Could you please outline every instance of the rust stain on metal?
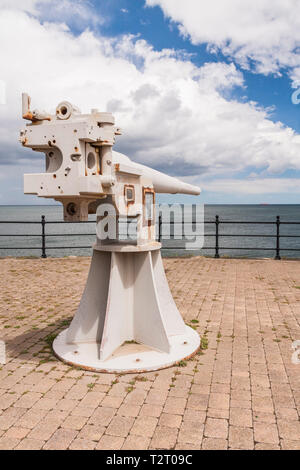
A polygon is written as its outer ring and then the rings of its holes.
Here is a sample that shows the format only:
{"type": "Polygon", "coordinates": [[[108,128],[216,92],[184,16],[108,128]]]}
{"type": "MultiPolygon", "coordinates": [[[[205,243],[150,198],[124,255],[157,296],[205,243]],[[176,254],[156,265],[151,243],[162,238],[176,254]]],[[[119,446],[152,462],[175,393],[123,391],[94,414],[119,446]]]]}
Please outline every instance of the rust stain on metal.
{"type": "Polygon", "coordinates": [[[101,165],[100,160],[99,149],[97,148],[95,148],[96,156],[97,173],[99,176],[101,173],[101,165]]]}
{"type": "Polygon", "coordinates": [[[51,119],[51,117],[50,116],[46,116],[42,118],[44,119],[39,119],[35,116],[34,115],[31,111],[26,112],[28,113],[23,114],[23,119],[30,120],[33,122],[37,122],[42,120],[46,120],[50,121],[51,119]]]}
{"type": "Polygon", "coordinates": [[[150,228],[153,224],[154,226],[154,217],[151,219],[146,219],[146,213],[145,209],[146,205],[146,194],[152,194],[153,196],[153,207],[155,204],[155,192],[153,188],[145,187],[143,187],[143,205],[144,209],[143,214],[143,218],[144,224],[147,224],[148,226],[148,237],[151,238],[151,233],[150,228]]]}
{"type": "Polygon", "coordinates": [[[28,112],[22,115],[23,119],[30,120],[34,120],[34,118],[32,112],[28,112]]]}
{"type": "Polygon", "coordinates": [[[129,206],[135,203],[135,189],[134,185],[130,184],[125,184],[124,187],[124,196],[126,203],[127,209],[127,213],[128,211],[128,206],[129,206]],[[127,195],[127,189],[131,189],[132,191],[132,199],[130,200],[128,200],[127,195]]]}

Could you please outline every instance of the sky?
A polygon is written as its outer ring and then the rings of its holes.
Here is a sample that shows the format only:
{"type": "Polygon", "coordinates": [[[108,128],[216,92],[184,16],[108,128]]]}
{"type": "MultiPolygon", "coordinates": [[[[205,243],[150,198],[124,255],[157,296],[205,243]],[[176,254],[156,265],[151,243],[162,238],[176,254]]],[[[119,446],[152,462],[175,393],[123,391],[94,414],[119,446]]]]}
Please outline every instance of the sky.
{"type": "Polygon", "coordinates": [[[32,107],[53,112],[60,101],[69,100],[86,113],[92,108],[112,112],[124,134],[118,138],[115,149],[142,163],[201,187],[203,191],[199,197],[181,196],[160,196],[160,202],[196,202],[216,204],[300,203],[300,1],[294,0],[127,0],[0,0],[0,204],[44,204],[50,201],[23,194],[23,174],[45,171],[44,155],[22,147],[18,141],[19,130],[25,125],[21,118],[21,92],[26,91],[32,98],[32,107]]]}

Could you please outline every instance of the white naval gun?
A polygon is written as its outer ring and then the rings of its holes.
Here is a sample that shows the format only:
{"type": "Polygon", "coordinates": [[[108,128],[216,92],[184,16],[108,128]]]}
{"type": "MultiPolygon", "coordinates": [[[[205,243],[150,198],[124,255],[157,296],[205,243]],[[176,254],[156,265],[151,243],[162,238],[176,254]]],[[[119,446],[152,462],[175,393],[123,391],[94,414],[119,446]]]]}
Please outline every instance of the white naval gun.
{"type": "Polygon", "coordinates": [[[134,162],[128,157],[112,150],[116,136],[121,134],[112,114],[92,109],[90,114],[82,114],[78,108],[66,101],[60,103],[52,115],[40,110],[30,111],[30,97],[25,92],[22,96],[22,117],[31,121],[20,133],[20,140],[23,146],[46,154],[46,167],[43,173],[24,175],[24,193],[52,199],[62,203],[64,208],[64,221],[88,221],[88,214],[97,213],[97,226],[108,214],[117,226],[120,219],[136,220],[136,236],[131,240],[121,240],[119,230],[112,234],[97,229],[97,241],[95,245],[88,279],[79,307],[68,329],[62,332],[53,343],[54,352],[64,361],[90,369],[111,372],[125,372],[156,369],[166,367],[194,354],[199,347],[200,339],[196,332],[185,325],[172,297],[165,275],[160,252],[161,244],[156,241],[155,226],[155,193],[178,193],[196,195],[200,194],[200,189],[141,164],[134,162]]]}
{"type": "Polygon", "coordinates": [[[25,92],[22,96],[23,107],[22,112],[23,118],[31,121],[20,133],[20,140],[23,146],[31,148],[36,151],[45,153],[45,172],[36,174],[24,174],[24,194],[34,194],[40,197],[52,198],[63,203],[65,221],[81,221],[88,220],[88,214],[95,213],[98,205],[104,202],[110,202],[114,204],[118,213],[122,215],[134,214],[138,206],[143,206],[142,212],[146,210],[146,204],[151,198],[146,193],[177,193],[199,195],[199,188],[183,182],[144,165],[136,163],[126,156],[112,150],[115,140],[115,136],[121,133],[120,129],[115,126],[114,118],[111,113],[103,112],[93,109],[90,114],[82,114],[77,107],[65,101],[60,103],[56,108],[56,113],[52,115],[38,110],[30,111],[30,99],[25,92]]]}

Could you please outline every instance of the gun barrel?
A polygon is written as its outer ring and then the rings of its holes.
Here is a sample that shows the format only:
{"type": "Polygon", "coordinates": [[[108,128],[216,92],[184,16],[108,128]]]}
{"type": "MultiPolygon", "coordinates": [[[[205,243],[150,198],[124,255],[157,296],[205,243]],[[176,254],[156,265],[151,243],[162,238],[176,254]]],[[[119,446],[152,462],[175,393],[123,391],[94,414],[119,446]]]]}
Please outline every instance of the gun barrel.
{"type": "Polygon", "coordinates": [[[198,195],[201,193],[201,189],[197,186],[192,185],[184,182],[174,177],[169,176],[163,173],[140,164],[139,166],[143,167],[143,174],[148,177],[152,179],[153,184],[155,192],[160,193],[168,193],[175,194],[179,193],[181,194],[198,195]]]}
{"type": "Polygon", "coordinates": [[[122,153],[117,152],[113,150],[113,157],[114,163],[122,163],[129,167],[131,167],[137,171],[142,175],[151,180],[156,193],[183,194],[191,194],[197,196],[201,193],[201,189],[197,186],[187,183],[171,176],[166,175],[166,174],[142,164],[134,162],[128,157],[122,153]]]}
{"type": "Polygon", "coordinates": [[[152,182],[155,192],[160,193],[168,193],[175,194],[179,193],[181,194],[198,195],[201,193],[201,189],[197,186],[192,185],[184,182],[174,177],[169,176],[163,173],[141,164],[134,162],[128,157],[125,155],[115,151],[113,151],[113,157],[114,163],[124,163],[127,167],[131,167],[140,174],[150,179],[152,182]]]}

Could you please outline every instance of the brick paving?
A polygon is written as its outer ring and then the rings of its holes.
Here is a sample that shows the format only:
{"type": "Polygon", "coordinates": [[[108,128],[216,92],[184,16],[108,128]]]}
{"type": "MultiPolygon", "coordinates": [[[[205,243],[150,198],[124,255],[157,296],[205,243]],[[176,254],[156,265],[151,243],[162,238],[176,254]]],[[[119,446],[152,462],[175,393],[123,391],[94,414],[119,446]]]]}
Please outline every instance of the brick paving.
{"type": "Polygon", "coordinates": [[[5,340],[7,349],[7,364],[0,367],[0,449],[270,449],[300,449],[300,364],[292,364],[292,341],[300,340],[300,261],[210,259],[201,257],[164,260],[167,275],[174,298],[187,324],[196,328],[202,338],[203,351],[182,365],[151,373],[125,375],[101,374],[76,369],[62,363],[53,356],[51,349],[53,337],[68,325],[76,309],[86,280],[90,258],[71,258],[57,259],[20,259],[6,258],[0,260],[0,339],[5,340]]]}

